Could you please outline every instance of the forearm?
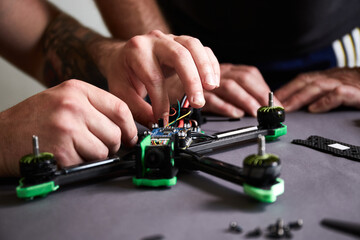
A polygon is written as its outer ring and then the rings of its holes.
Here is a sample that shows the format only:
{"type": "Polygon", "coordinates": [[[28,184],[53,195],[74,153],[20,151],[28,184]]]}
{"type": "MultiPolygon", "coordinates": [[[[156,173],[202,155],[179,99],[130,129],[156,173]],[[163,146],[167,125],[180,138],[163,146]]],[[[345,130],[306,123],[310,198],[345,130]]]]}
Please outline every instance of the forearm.
{"type": "Polygon", "coordinates": [[[102,62],[106,59],[106,55],[111,53],[111,48],[113,45],[114,40],[108,39],[85,27],[74,19],[67,15],[62,13],[57,16],[48,27],[44,36],[44,48],[43,48],[46,60],[44,66],[44,81],[47,86],[53,86],[65,80],[73,78],[82,80],[92,84],[103,88],[107,88],[106,80],[102,72],[102,62]]]}
{"type": "Polygon", "coordinates": [[[55,18],[59,11],[45,1],[33,0],[18,1],[8,0],[0,0],[0,55],[8,61],[23,71],[36,79],[40,79],[42,75],[42,68],[44,59],[42,49],[43,35],[48,24],[55,18]]]}
{"type": "Polygon", "coordinates": [[[115,38],[127,40],[136,35],[145,34],[153,30],[160,30],[165,33],[169,33],[170,31],[155,0],[124,0],[120,1],[116,0],[109,0],[105,1],[101,0],[95,0],[96,3],[100,11],[105,22],[111,33],[115,38]]]}

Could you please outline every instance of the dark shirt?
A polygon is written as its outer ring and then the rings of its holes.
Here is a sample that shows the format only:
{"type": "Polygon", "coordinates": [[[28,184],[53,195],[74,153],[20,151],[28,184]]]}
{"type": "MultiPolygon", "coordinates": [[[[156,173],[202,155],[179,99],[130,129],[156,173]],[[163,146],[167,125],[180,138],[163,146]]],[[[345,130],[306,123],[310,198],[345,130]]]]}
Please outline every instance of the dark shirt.
{"type": "Polygon", "coordinates": [[[354,0],[246,0],[159,0],[160,5],[174,33],[178,35],[184,34],[199,38],[204,45],[211,47],[221,62],[244,63],[249,63],[290,58],[309,53],[329,45],[336,39],[351,31],[355,27],[360,25],[360,0],[354,0]]]}
{"type": "Polygon", "coordinates": [[[206,46],[210,46],[221,63],[245,64],[258,66],[265,76],[276,76],[278,82],[276,88],[300,72],[328,68],[334,60],[317,63],[313,66],[307,66],[303,69],[290,69],[286,72],[272,69],[267,70],[269,63],[303,57],[310,59],[307,55],[320,50],[322,55],[333,57],[334,54],[322,51],[325,47],[330,51],[332,42],[345,34],[350,33],[352,29],[360,25],[360,0],[250,0],[157,0],[174,34],[179,35],[185,34],[198,38],[206,46]]]}

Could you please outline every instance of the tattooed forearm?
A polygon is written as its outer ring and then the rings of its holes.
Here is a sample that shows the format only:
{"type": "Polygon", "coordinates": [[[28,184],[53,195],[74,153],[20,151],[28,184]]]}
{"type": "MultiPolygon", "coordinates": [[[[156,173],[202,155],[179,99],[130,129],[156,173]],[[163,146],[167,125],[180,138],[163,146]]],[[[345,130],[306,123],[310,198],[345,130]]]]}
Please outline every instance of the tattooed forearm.
{"type": "Polygon", "coordinates": [[[48,27],[45,34],[44,47],[43,47],[46,60],[44,66],[44,83],[50,87],[58,84],[63,81],[74,78],[82,80],[107,90],[107,83],[105,77],[100,72],[88,50],[90,46],[103,37],[79,24],[76,20],[64,14],[60,14],[48,27]]]}

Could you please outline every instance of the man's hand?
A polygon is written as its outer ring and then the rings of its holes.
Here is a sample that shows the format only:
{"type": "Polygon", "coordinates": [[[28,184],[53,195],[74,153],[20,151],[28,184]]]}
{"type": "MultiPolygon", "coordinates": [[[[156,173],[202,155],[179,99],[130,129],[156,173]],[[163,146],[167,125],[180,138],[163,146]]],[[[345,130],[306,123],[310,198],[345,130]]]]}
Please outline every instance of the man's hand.
{"type": "Polygon", "coordinates": [[[137,141],[137,129],[129,109],[125,103],[116,97],[109,93],[84,82],[76,80],[69,80],[55,87],[51,88],[31,97],[0,114],[0,132],[1,136],[0,143],[0,176],[19,175],[19,161],[21,157],[32,152],[32,135],[39,136],[40,151],[53,153],[56,157],[59,166],[67,166],[80,163],[86,160],[97,160],[104,159],[110,154],[116,153],[120,146],[121,140],[128,145],[134,145],[137,141]]]}
{"type": "Polygon", "coordinates": [[[275,92],[275,94],[279,100],[283,103],[286,111],[295,111],[307,105],[310,112],[325,112],[340,106],[342,105],[352,107],[360,108],[360,73],[358,68],[335,68],[318,72],[313,72],[301,74],[293,80],[275,92]]]}
{"type": "Polygon", "coordinates": [[[218,62],[212,51],[208,48],[203,46],[199,40],[188,36],[176,36],[169,34],[165,34],[160,31],[155,30],[145,35],[135,36],[123,45],[114,48],[111,55],[105,60],[101,71],[108,80],[109,90],[128,104],[136,120],[146,126],[156,121],[160,118],[168,119],[170,102],[165,82],[167,78],[177,74],[182,83],[185,92],[192,107],[199,108],[205,105],[203,89],[211,90],[219,86],[220,70],[218,62]],[[147,93],[152,101],[152,107],[143,100],[147,93]]]}
{"type": "MultiPolygon", "coordinates": [[[[268,94],[270,89],[263,78],[260,72],[256,67],[243,65],[221,64],[221,76],[220,87],[214,90],[205,92],[206,106],[205,104],[204,110],[232,117],[241,117],[246,113],[256,117],[258,108],[268,104],[268,94]]],[[[279,101],[274,97],[275,104],[281,105],[279,101]]]]}

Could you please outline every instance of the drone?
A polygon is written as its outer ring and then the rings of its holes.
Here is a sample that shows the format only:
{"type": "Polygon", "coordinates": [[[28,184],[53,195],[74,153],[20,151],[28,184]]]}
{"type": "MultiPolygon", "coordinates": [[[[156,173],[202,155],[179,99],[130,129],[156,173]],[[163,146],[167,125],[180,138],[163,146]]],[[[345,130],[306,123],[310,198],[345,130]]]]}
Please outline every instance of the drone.
{"type": "Polygon", "coordinates": [[[21,158],[19,162],[21,177],[16,191],[18,198],[31,200],[37,197],[44,197],[57,190],[62,186],[73,183],[105,176],[117,177],[126,176],[133,176],[133,184],[138,187],[157,188],[170,188],[177,184],[177,174],[179,170],[194,171],[201,171],[236,184],[242,186],[245,194],[261,202],[275,202],[278,196],[284,192],[284,180],[280,178],[281,162],[278,156],[265,152],[265,140],[272,141],[287,133],[287,126],[283,124],[285,117],[284,108],[273,105],[273,92],[269,92],[269,105],[260,107],[257,112],[258,125],[240,128],[208,135],[201,130],[201,110],[191,108],[185,94],[182,100],[170,108],[169,123],[165,124],[163,118],[152,125],[152,129],[141,134],[137,145],[121,156],[109,157],[105,159],[62,168],[58,167],[55,156],[51,153],[39,151],[38,136],[33,136],[33,152],[21,158]],[[218,160],[204,155],[217,150],[258,139],[258,152],[245,158],[242,167],[218,160]]]}

